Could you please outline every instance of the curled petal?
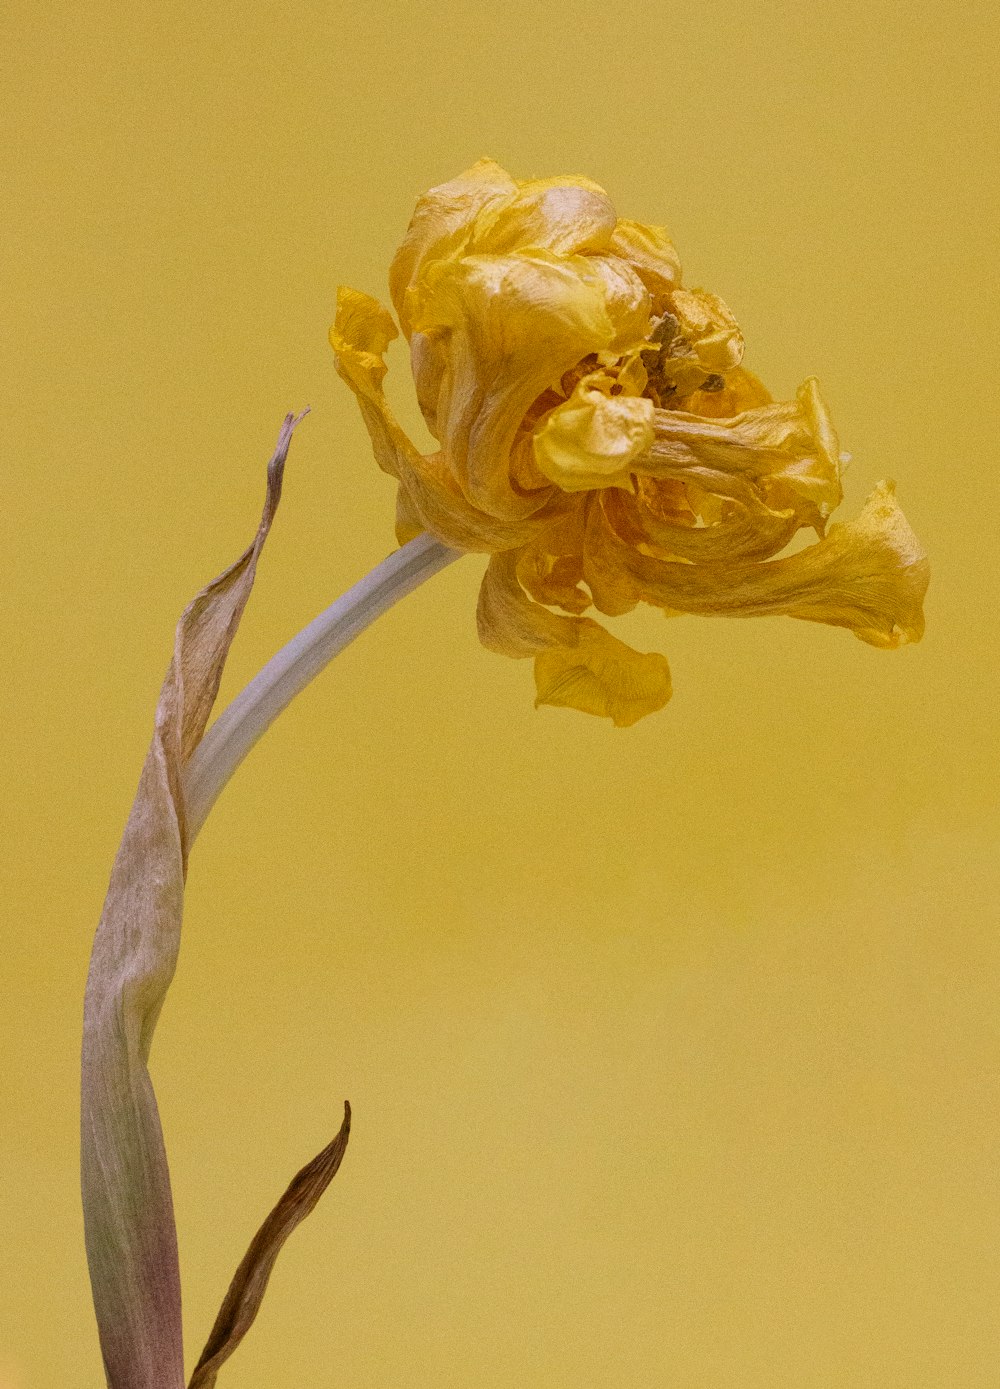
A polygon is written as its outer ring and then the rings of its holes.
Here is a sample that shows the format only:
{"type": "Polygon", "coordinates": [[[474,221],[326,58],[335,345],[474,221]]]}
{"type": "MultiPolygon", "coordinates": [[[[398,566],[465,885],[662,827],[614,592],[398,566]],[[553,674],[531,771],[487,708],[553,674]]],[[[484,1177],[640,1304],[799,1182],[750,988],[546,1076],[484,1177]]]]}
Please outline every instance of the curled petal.
{"type": "Polygon", "coordinates": [[[630,266],[652,296],[654,311],[658,313],[663,311],[671,294],[680,283],[681,271],[679,259],[666,230],[661,227],[643,225],[626,219],[619,219],[610,243],[609,251],[630,266]]]}
{"type": "MultiPolygon", "coordinates": [[[[390,292],[404,332],[411,344],[411,358],[418,400],[430,430],[438,439],[438,402],[450,350],[449,333],[415,332],[414,319],[422,299],[413,292],[423,271],[434,263],[453,263],[471,254],[511,255],[520,252],[543,251],[556,258],[591,255],[608,247],[617,217],[609,197],[597,184],[583,177],[562,177],[517,183],[492,161],[483,159],[457,179],[429,191],[418,202],[411,224],[390,271],[390,292]]],[[[618,330],[631,340],[643,336],[648,320],[648,297],[640,282],[622,262],[615,262],[619,270],[593,268],[593,276],[607,280],[609,307],[618,330]]]]}
{"type": "MultiPolygon", "coordinates": [[[[570,336],[571,348],[531,376],[532,386],[541,382],[540,390],[553,383],[567,366],[577,367],[582,357],[600,351],[602,361],[614,364],[620,383],[639,395],[647,380],[639,350],[650,329],[650,298],[638,277],[618,258],[592,255],[572,259],[573,278],[560,284],[551,276],[539,278],[536,271],[539,258],[525,255],[519,269],[519,256],[506,257],[508,274],[520,277],[534,325],[533,336],[539,338],[538,322],[548,313],[583,315],[584,335],[570,336]],[[586,300],[604,310],[595,320],[586,300]]],[[[453,398],[455,353],[474,346],[470,335],[453,333],[454,313],[432,304],[430,293],[423,291],[423,311],[414,308],[422,294],[415,290],[408,301],[412,320],[424,329],[413,329],[410,339],[411,363],[418,402],[431,434],[453,452],[457,444],[448,407],[453,398]]],[[[510,375],[513,364],[506,353],[490,355],[488,348],[482,364],[488,368],[496,357],[498,385],[502,374],[510,375]]],[[[468,258],[429,275],[429,283],[462,276],[468,258]]],[[[518,483],[516,458],[507,459],[507,469],[518,483]]],[[[516,319],[501,336],[505,340],[517,335],[516,319]]],[[[474,298],[463,310],[463,322],[476,308],[474,298]]],[[[509,280],[504,278],[492,292],[500,293],[509,280]]],[[[552,265],[551,255],[544,251],[541,263],[552,265]]],[[[536,475],[534,487],[544,486],[544,480],[536,475]]],[[[527,388],[519,393],[519,400],[527,397],[527,388]]],[[[536,397],[524,408],[529,410],[536,397]]]]}
{"type": "Polygon", "coordinates": [[[651,297],[638,276],[625,262],[614,256],[588,255],[581,265],[581,272],[593,277],[599,283],[607,312],[614,329],[614,335],[605,351],[609,357],[616,357],[631,350],[635,351],[646,339],[650,329],[651,297]]]}
{"type": "Polygon", "coordinates": [[[721,298],[705,291],[677,289],[671,299],[672,311],[678,320],[679,330],[690,345],[704,369],[710,373],[725,373],[739,365],[743,357],[744,343],[742,334],[728,307],[721,298]]]}
{"type": "Polygon", "coordinates": [[[399,331],[388,311],[377,300],[364,293],[342,285],[338,290],[335,322],[330,330],[330,341],[335,353],[339,373],[357,394],[367,394],[381,385],[387,370],[384,354],[389,344],[399,336],[399,331]]]}
{"type": "Polygon", "coordinates": [[[396,421],[381,389],[386,367],[382,354],[397,332],[388,312],[376,300],[361,292],[342,287],[338,294],[336,321],[330,331],[338,372],[355,393],[380,467],[398,480],[407,498],[401,505],[404,513],[404,530],[419,525],[453,548],[473,551],[515,546],[526,542],[539,526],[529,520],[501,521],[478,510],[463,495],[440,455],[422,456],[396,421]]]}
{"type": "Polygon", "coordinates": [[[748,616],[783,615],[845,627],[869,644],[890,649],[921,638],[924,627],[922,604],[930,576],[927,560],[895,499],[893,483],[883,482],[873,491],[856,521],[832,526],[826,538],[790,556],[761,563],[741,561],[694,565],[660,561],[628,546],[606,525],[601,549],[607,563],[618,565],[635,597],[669,610],[705,615],[748,616]]]}
{"type": "Polygon", "coordinates": [[[654,417],[655,439],[649,453],[636,461],[635,471],[650,477],[700,481],[703,474],[707,491],[711,491],[712,472],[749,477],[759,483],[769,506],[778,509],[792,508],[804,523],[819,528],[841,500],[839,446],[814,378],[809,379],[800,387],[796,401],[762,405],[727,419],[710,419],[681,412],[657,410],[654,417]]]}
{"type": "Polygon", "coordinates": [[[471,225],[479,211],[507,199],[518,190],[515,180],[491,159],[482,159],[458,177],[431,189],[420,197],[403,241],[395,256],[389,273],[390,295],[405,335],[409,338],[411,329],[405,309],[405,293],[415,282],[424,264],[429,260],[450,255],[467,242],[471,225]]]}
{"type": "Polygon", "coordinates": [[[633,574],[622,564],[622,550],[632,548],[645,533],[639,528],[630,536],[623,521],[620,531],[614,527],[601,497],[588,498],[583,561],[583,578],[592,596],[595,607],[606,616],[621,616],[633,610],[643,596],[633,574]]]}
{"type": "Polygon", "coordinates": [[[525,657],[551,646],[570,645],[576,643],[579,619],[559,615],[529,598],[520,584],[517,573],[517,557],[512,551],[491,556],[481,585],[477,611],[477,622],[480,640],[490,650],[512,657],[525,657]]]}
{"type": "Polygon", "coordinates": [[[652,401],[641,396],[606,395],[585,380],[579,382],[569,399],[550,414],[534,436],[534,457],[540,472],[567,493],[607,487],[630,488],[632,461],[650,448],[654,438],[652,401]]]}
{"type": "Polygon", "coordinates": [[[544,531],[517,553],[517,577],[528,595],[538,603],[558,607],[576,616],[591,606],[591,596],[582,588],[584,529],[582,508],[576,507],[544,531]]]}
{"type": "MultiPolygon", "coordinates": [[[[718,515],[700,525],[692,525],[684,518],[662,517],[652,508],[644,488],[638,497],[622,492],[606,495],[601,501],[608,522],[620,537],[660,559],[679,559],[693,563],[732,562],[742,560],[764,561],[779,553],[790,541],[801,525],[793,510],[780,511],[769,508],[750,486],[740,486],[738,481],[730,490],[737,495],[724,496],[717,508],[718,515]]],[[[588,559],[590,545],[598,543],[591,524],[588,539],[588,559]]],[[[731,480],[722,478],[718,486],[725,487],[731,480]]]]}
{"type": "Polygon", "coordinates": [[[507,256],[467,256],[456,262],[438,262],[428,267],[416,292],[415,330],[447,335],[447,357],[436,408],[437,431],[450,467],[468,501],[491,517],[515,519],[527,516],[548,501],[547,491],[526,494],[511,483],[510,457],[515,438],[533,401],[585,356],[609,347],[616,333],[607,308],[604,282],[590,270],[586,257],[557,259],[545,251],[507,256]]]}
{"type": "Polygon", "coordinates": [[[601,251],[609,245],[616,223],[615,209],[605,191],[592,181],[582,177],[565,176],[521,182],[515,192],[501,201],[492,201],[479,212],[471,232],[469,252],[505,255],[516,251],[541,249],[563,256],[601,251]]]}
{"type": "Polygon", "coordinates": [[[582,617],[577,642],[573,647],[555,647],[542,652],[535,658],[536,707],[543,704],[573,708],[612,720],[617,727],[625,727],[664,707],[672,694],[669,665],[660,653],[639,653],[614,637],[598,624],[582,617]]]}
{"type": "MultiPolygon", "coordinates": [[[[744,349],[743,337],[727,306],[719,297],[700,290],[686,290],[678,288],[671,295],[662,317],[656,321],[646,346],[649,379],[658,403],[670,409],[702,413],[690,398],[714,395],[724,388],[729,374],[738,368],[744,349]]],[[[733,412],[708,409],[708,415],[733,412]]]]}
{"type": "Polygon", "coordinates": [[[742,365],[745,340],[726,303],[706,290],[682,288],[679,259],[665,229],[618,218],[604,190],[586,178],[570,177],[516,182],[488,159],[421,198],[392,271],[392,296],[408,341],[418,402],[439,449],[422,457],[397,426],[382,395],[383,351],[394,330],[363,295],[343,305],[343,327],[335,335],[339,369],[356,392],[382,467],[398,478],[397,533],[402,542],[425,528],[451,547],[502,554],[486,572],[478,614],[484,643],[510,654],[538,653],[539,700],[570,702],[628,722],[608,691],[627,685],[625,670],[649,682],[646,698],[665,700],[670,689],[662,659],[628,652],[582,615],[590,606],[616,616],[647,600],[666,612],[783,613],[848,626],[866,641],[890,646],[919,635],[926,563],[885,487],[871,500],[860,521],[822,537],[841,496],[839,445],[814,379],[804,382],[793,401],[777,402],[742,365]],[[800,529],[813,528],[822,542],[805,553],[779,558],[800,529]]]}
{"type": "Polygon", "coordinates": [[[478,615],[480,638],[486,646],[502,654],[519,657],[535,655],[536,703],[570,707],[611,719],[618,726],[627,726],[666,705],[671,693],[669,666],[660,653],[637,653],[588,618],[560,616],[530,600],[517,579],[517,557],[511,553],[492,556],[481,588],[478,615]]]}
{"type": "Polygon", "coordinates": [[[440,439],[437,421],[438,403],[447,365],[447,343],[445,335],[414,332],[410,336],[410,359],[416,397],[429,432],[436,439],[440,439]]]}
{"type": "Polygon", "coordinates": [[[772,396],[760,381],[743,367],[738,367],[726,373],[721,389],[710,390],[696,389],[688,396],[675,402],[675,408],[688,413],[708,418],[727,418],[772,402],[772,396]]]}

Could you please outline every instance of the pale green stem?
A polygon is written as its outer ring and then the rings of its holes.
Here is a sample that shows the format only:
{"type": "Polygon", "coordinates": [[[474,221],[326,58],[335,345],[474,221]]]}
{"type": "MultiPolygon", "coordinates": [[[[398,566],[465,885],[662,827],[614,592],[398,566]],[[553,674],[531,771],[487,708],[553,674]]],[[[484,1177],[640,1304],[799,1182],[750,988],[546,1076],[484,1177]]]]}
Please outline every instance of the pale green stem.
{"type": "Polygon", "coordinates": [[[458,557],[460,552],[448,548],[425,533],[395,551],[296,635],[264,667],[213,723],[188,763],[185,776],[185,802],[189,845],[193,841],[224,787],[248,752],[295,696],[309,684],[335,656],[380,615],[458,557]]]}

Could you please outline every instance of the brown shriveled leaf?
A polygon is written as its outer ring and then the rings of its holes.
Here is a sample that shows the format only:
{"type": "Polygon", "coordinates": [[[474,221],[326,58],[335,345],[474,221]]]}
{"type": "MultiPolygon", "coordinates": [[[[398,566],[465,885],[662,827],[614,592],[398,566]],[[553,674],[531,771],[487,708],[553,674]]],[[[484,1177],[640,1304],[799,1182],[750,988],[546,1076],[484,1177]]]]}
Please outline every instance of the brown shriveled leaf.
{"type": "Polygon", "coordinates": [[[85,998],[82,1063],[81,1168],[86,1246],[106,1378],[110,1389],[184,1389],[180,1281],[169,1175],[158,1112],[147,1064],[155,1026],[175,968],[179,945],[188,847],[182,785],[184,768],[205,731],[228,652],[253,584],[257,562],[278,506],[285,458],[298,417],[287,416],[268,469],[266,501],[256,537],[241,557],[194,598],[177,624],[173,658],[160,693],[152,740],[116,860],[93,946],[85,998]]]}
{"type": "Polygon", "coordinates": [[[218,1371],[241,1342],[255,1319],[280,1250],[292,1232],[313,1210],[340,1166],[348,1141],[351,1118],[350,1104],[345,1101],[345,1113],[341,1129],[331,1143],[296,1175],[253,1239],[233,1278],[201,1357],[192,1375],[188,1389],[214,1389],[218,1371]]]}

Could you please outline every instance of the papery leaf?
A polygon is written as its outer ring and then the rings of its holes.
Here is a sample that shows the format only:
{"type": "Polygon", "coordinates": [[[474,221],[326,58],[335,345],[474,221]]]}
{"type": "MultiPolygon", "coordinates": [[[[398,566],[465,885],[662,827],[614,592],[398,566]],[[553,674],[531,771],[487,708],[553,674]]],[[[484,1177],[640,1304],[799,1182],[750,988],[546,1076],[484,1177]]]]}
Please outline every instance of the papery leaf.
{"type": "Polygon", "coordinates": [[[152,740],[113,870],[92,953],[85,1000],[82,1063],[81,1166],[86,1246],[106,1377],[110,1389],[184,1389],[180,1281],[169,1175],[157,1107],[147,1065],[154,1029],[175,968],[179,945],[188,847],[183,798],[183,768],[204,734],[230,646],[253,584],[257,562],[278,506],[285,458],[298,417],[287,416],[268,467],[266,501],[255,539],[241,557],[194,598],[177,624],[173,658],[160,693],[152,740]]]}
{"type": "Polygon", "coordinates": [[[345,1113],[341,1129],[331,1143],[296,1175],[253,1239],[233,1278],[201,1357],[192,1375],[188,1389],[214,1389],[218,1371],[241,1342],[255,1319],[280,1250],[292,1232],[313,1210],[340,1166],[348,1141],[351,1118],[350,1105],[345,1101],[345,1113]]]}

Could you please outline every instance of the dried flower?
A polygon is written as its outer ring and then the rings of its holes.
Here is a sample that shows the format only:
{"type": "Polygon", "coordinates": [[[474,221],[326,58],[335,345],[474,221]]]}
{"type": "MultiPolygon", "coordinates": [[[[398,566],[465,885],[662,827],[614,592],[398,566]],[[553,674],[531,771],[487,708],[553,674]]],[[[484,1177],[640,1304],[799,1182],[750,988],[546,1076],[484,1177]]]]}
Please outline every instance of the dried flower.
{"type": "MultiPolygon", "coordinates": [[[[891,483],[880,483],[855,522],[824,529],[841,498],[839,447],[814,381],[804,383],[794,402],[776,403],[742,365],[743,337],[725,304],[709,293],[681,288],[678,261],[665,231],[620,220],[601,188],[579,177],[517,183],[494,163],[485,162],[422,197],[391,271],[391,296],[410,346],[417,396],[439,450],[422,456],[395,421],[383,395],[384,351],[398,330],[386,309],[365,294],[341,289],[332,339],[340,373],[356,393],[381,466],[398,479],[397,550],[292,639],[207,729],[225,665],[280,498],[284,462],[298,417],[288,415],[269,466],[265,508],[255,538],[240,558],[197,595],[179,620],[150,745],[94,942],[85,1000],[82,1066],[82,1187],[86,1244],[108,1389],[184,1389],[180,1280],[167,1159],[148,1064],[153,1034],[177,959],[188,851],[219,793],[256,740],[331,658],[382,612],[466,550],[490,554],[477,612],[484,644],[512,656],[534,655],[538,703],[573,706],[626,725],[663,706],[671,693],[665,657],[635,652],[584,613],[622,614],[643,600],[668,612],[737,616],[783,614],[847,627],[868,643],[889,648],[921,637],[928,564],[895,501],[891,483]],[[816,531],[819,542],[782,558],[784,546],[804,527],[816,531]]],[[[209,1389],[253,1322],[281,1247],[318,1201],[340,1165],[349,1135],[350,1109],[336,1137],[299,1172],[261,1226],[238,1268],[187,1389],[209,1389]]]]}
{"type": "Polygon", "coordinates": [[[603,189],[582,177],[517,182],[494,162],[483,159],[463,175],[422,195],[390,272],[390,295],[410,350],[417,399],[439,449],[422,455],[395,420],[382,390],[385,350],[398,331],[388,310],[368,295],[342,287],[331,337],[339,372],[358,398],[379,465],[398,480],[397,535],[401,544],[424,530],[454,549],[490,553],[477,614],[483,644],[508,656],[534,656],[538,703],[572,706],[627,725],[666,704],[672,687],[665,657],[635,652],[584,613],[592,606],[605,615],[624,614],[642,600],[671,613],[740,616],[782,614],[843,626],[874,646],[893,647],[921,637],[928,564],[887,483],[878,485],[855,522],[825,527],[841,498],[839,445],[814,379],[806,380],[793,402],[776,402],[742,365],[743,335],[721,298],[682,286],[678,258],[664,230],[620,219],[603,189]],[[801,528],[814,529],[819,541],[786,557],[777,557],[801,528]]]}

